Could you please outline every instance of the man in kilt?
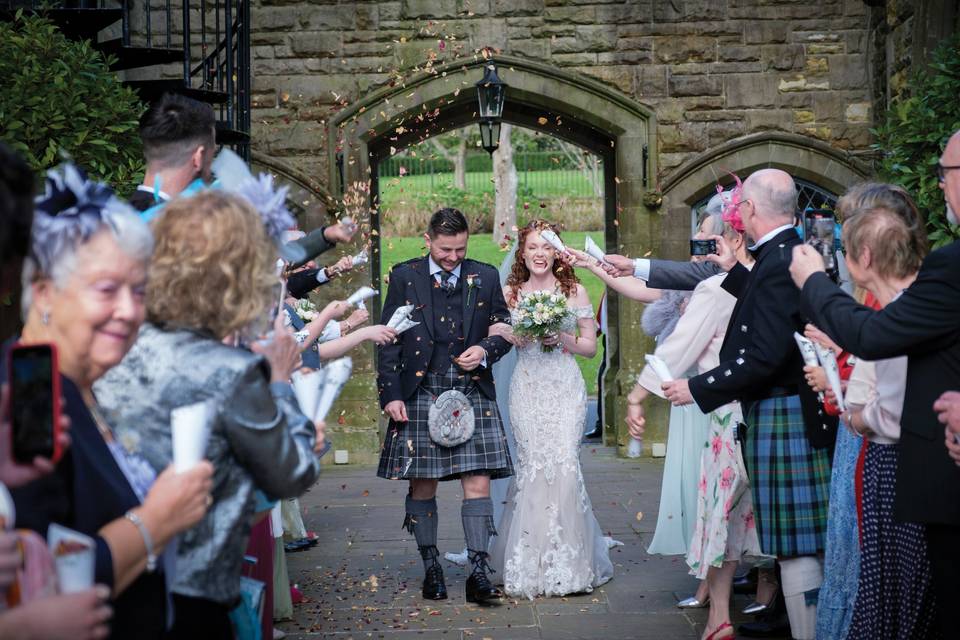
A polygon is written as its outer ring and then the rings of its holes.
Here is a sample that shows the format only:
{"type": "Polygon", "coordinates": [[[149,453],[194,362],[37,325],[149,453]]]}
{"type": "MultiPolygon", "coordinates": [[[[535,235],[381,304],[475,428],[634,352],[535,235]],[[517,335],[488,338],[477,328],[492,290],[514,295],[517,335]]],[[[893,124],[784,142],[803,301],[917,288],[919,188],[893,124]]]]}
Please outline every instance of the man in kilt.
{"type": "Polygon", "coordinates": [[[793,638],[800,640],[814,639],[816,615],[816,595],[822,580],[822,560],[819,555],[825,549],[830,473],[830,425],[804,419],[804,414],[817,415],[816,408],[807,405],[817,401],[803,380],[803,361],[792,334],[803,329],[804,320],[799,311],[800,297],[788,271],[794,246],[802,243],[793,226],[797,199],[795,183],[783,170],[766,169],[755,172],[744,182],[739,212],[748,235],[757,241],[750,249],[757,263],[750,271],[736,261],[731,249],[718,237],[719,255],[711,258],[729,272],[721,286],[738,298],[720,353],[719,367],[689,379],[664,384],[666,398],[678,405],[693,402],[705,413],[736,399],[742,403],[746,432],[744,453],[752,488],[758,533],[763,552],[777,557],[781,564],[782,586],[793,638]]]}
{"type": "Polygon", "coordinates": [[[491,368],[511,347],[503,338],[487,336],[491,324],[511,321],[495,267],[465,258],[468,240],[468,224],[460,210],[445,208],[433,213],[424,239],[430,254],[393,266],[381,319],[386,324],[399,306],[416,305],[411,319],[420,323],[401,334],[396,342],[379,348],[378,387],[381,406],[390,419],[377,472],[381,478],[409,481],[404,526],[415,536],[425,567],[423,598],[438,600],[448,598],[437,547],[438,513],[435,495],[439,481],[459,479],[463,489],[461,515],[472,572],[466,583],[466,601],[481,603],[502,598],[502,593],[488,579],[488,542],[495,533],[489,480],[513,475],[513,467],[497,406],[491,368]],[[455,447],[438,444],[431,436],[427,417],[439,394],[453,389],[462,392],[470,402],[475,418],[473,436],[455,447]]]}

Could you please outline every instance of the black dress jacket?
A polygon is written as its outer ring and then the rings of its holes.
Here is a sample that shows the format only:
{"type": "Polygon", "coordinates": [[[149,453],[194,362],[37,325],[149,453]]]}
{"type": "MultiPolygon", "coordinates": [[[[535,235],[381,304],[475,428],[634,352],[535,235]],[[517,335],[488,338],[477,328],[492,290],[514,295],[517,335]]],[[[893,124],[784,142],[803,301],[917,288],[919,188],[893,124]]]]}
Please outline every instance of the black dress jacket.
{"type": "Polygon", "coordinates": [[[944,427],[938,420],[932,405],[944,391],[960,389],[960,241],[929,254],[924,261],[915,282],[897,299],[878,311],[857,304],[830,281],[826,274],[813,274],[802,289],[802,310],[842,347],[857,356],[871,361],[908,355],[908,365],[905,397],[901,419],[901,438],[896,481],[895,516],[901,521],[960,525],[960,468],[949,457],[944,444],[944,427]]]}
{"type": "MultiPolygon", "coordinates": [[[[23,487],[11,490],[15,503],[18,527],[31,529],[45,536],[50,523],[57,523],[93,537],[96,543],[96,583],[112,586],[114,577],[112,558],[107,542],[97,534],[103,526],[123,516],[129,510],[140,506],[140,501],[117,464],[86,406],[79,390],[68,378],[61,376],[62,395],[65,401],[64,410],[70,419],[71,445],[52,473],[23,487]]],[[[166,614],[166,599],[163,573],[158,571],[153,573],[144,572],[113,601],[114,615],[110,622],[111,638],[160,638],[165,634],[166,614]]]]}
{"type": "Polygon", "coordinates": [[[745,416],[751,403],[770,397],[800,395],[807,440],[816,448],[831,447],[835,441],[837,418],[826,415],[816,396],[804,381],[802,356],[793,336],[794,331],[802,332],[805,321],[800,311],[800,295],[789,274],[793,247],[802,242],[795,230],[791,228],[779,233],[762,245],[755,253],[756,264],[751,270],[738,263],[728,274],[721,286],[738,299],[731,317],[721,349],[719,367],[689,379],[690,392],[702,411],[708,412],[734,400],[741,401],[745,416]]]}
{"type": "MultiPolygon", "coordinates": [[[[388,289],[382,312],[381,323],[386,324],[398,307],[414,303],[415,309],[411,319],[420,323],[401,334],[396,342],[379,348],[378,387],[381,407],[395,400],[409,400],[424,380],[433,354],[434,311],[431,304],[433,287],[438,285],[430,274],[428,256],[396,264],[390,272],[388,289]]],[[[493,400],[496,396],[491,370],[493,364],[509,351],[511,344],[502,338],[487,336],[490,325],[500,322],[510,323],[510,314],[502,292],[498,270],[490,265],[465,258],[461,264],[460,277],[462,288],[464,350],[474,345],[481,345],[487,351],[487,363],[471,372],[474,382],[481,393],[493,400]]]]}

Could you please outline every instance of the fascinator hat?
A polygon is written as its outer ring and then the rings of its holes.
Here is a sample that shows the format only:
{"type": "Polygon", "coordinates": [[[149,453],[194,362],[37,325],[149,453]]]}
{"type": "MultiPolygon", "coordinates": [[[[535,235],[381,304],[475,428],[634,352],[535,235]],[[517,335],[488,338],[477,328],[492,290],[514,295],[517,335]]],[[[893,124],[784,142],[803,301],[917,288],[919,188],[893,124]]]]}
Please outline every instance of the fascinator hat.
{"type": "Polygon", "coordinates": [[[31,258],[37,271],[48,275],[60,260],[105,227],[110,228],[118,237],[132,235],[138,237],[141,250],[134,253],[148,255],[152,249],[152,236],[133,208],[117,197],[108,185],[89,179],[83,170],[70,163],[65,163],[46,173],[44,192],[35,199],[35,213],[32,230],[31,258]],[[135,235],[126,233],[132,227],[137,227],[135,235]]]}
{"type": "Polygon", "coordinates": [[[739,207],[742,201],[742,194],[743,186],[742,182],[738,176],[731,172],[730,175],[735,179],[735,185],[732,189],[725,191],[722,186],[718,184],[716,188],[718,194],[723,201],[721,208],[721,213],[723,221],[729,224],[735,230],[739,233],[744,233],[745,229],[740,214],[739,207]]]}

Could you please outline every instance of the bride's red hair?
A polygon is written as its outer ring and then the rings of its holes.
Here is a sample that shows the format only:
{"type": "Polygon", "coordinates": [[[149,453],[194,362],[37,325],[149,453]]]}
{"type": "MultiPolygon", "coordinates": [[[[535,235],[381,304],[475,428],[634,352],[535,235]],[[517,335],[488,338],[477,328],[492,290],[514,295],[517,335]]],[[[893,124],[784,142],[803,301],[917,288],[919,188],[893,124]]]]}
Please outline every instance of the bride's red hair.
{"type": "MultiPolygon", "coordinates": [[[[516,305],[521,285],[528,280],[531,275],[525,264],[523,254],[527,237],[533,232],[549,229],[560,235],[559,229],[553,224],[541,219],[534,219],[518,231],[518,244],[513,264],[506,283],[511,289],[510,298],[507,302],[511,307],[516,305]]],[[[574,294],[579,281],[572,267],[561,260],[558,254],[553,263],[552,271],[558,282],[560,291],[568,298],[574,294]]]]}

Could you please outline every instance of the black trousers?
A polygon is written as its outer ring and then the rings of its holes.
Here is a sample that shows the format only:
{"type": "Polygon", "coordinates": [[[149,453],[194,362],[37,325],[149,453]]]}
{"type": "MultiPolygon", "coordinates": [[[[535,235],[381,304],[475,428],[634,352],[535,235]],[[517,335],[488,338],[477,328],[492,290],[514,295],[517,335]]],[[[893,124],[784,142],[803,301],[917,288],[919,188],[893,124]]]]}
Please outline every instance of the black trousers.
{"type": "Polygon", "coordinates": [[[229,618],[229,609],[226,605],[205,599],[172,594],[175,617],[174,624],[167,637],[171,640],[234,640],[233,628],[229,618]]]}
{"type": "Polygon", "coordinates": [[[926,535],[934,587],[937,599],[938,622],[944,639],[956,636],[956,617],[954,608],[960,601],[960,527],[951,525],[933,524],[926,524],[926,535]]]}

